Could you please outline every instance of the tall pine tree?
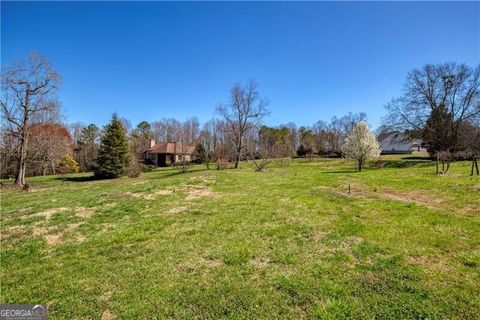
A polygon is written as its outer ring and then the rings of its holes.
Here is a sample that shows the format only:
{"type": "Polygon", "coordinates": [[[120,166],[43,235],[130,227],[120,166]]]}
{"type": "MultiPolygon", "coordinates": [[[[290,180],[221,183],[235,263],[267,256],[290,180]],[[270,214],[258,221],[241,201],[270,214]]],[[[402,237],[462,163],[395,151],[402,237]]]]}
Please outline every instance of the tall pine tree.
{"type": "Polygon", "coordinates": [[[425,126],[422,132],[422,139],[426,145],[428,153],[433,156],[437,154],[437,152],[447,152],[454,151],[458,143],[457,135],[458,137],[458,127],[453,116],[444,105],[441,105],[432,111],[430,116],[426,122],[425,126]]]}
{"type": "Polygon", "coordinates": [[[125,129],[117,114],[113,113],[111,122],[105,126],[101,141],[97,159],[94,168],[94,173],[95,177],[100,179],[117,178],[126,174],[126,169],[130,162],[131,158],[128,140],[125,129]]]}

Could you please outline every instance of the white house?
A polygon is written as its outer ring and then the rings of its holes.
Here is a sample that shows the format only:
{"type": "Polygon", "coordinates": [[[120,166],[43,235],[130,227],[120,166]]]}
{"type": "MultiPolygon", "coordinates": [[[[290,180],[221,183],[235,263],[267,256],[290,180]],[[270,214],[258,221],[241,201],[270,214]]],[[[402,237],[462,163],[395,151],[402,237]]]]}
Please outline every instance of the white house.
{"type": "Polygon", "coordinates": [[[381,154],[410,154],[414,152],[426,151],[422,144],[421,140],[412,139],[408,138],[405,134],[398,132],[391,132],[380,134],[377,138],[381,147],[381,154]]]}

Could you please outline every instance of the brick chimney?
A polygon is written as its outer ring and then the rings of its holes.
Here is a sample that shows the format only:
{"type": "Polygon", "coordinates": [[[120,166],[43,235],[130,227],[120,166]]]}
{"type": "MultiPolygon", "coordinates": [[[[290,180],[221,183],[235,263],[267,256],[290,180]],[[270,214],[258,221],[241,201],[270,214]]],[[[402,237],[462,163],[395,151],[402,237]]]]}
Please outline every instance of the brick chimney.
{"type": "Polygon", "coordinates": [[[156,144],[156,140],[154,139],[150,139],[150,148],[151,148],[156,144]]]}

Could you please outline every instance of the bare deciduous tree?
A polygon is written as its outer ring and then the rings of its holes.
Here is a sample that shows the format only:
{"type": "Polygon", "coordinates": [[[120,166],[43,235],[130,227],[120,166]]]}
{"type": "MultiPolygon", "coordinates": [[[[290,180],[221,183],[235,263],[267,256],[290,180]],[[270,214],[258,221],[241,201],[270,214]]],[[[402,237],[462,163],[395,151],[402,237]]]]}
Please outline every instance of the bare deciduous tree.
{"type": "Polygon", "coordinates": [[[49,172],[55,175],[57,166],[65,157],[67,155],[72,153],[72,139],[66,127],[60,124],[53,123],[39,124],[36,123],[30,126],[30,145],[27,154],[27,164],[32,168],[28,171],[36,173],[40,171],[41,175],[45,175],[49,172]]]}
{"type": "Polygon", "coordinates": [[[288,138],[289,131],[287,127],[279,128],[271,128],[263,125],[255,134],[257,138],[248,147],[248,153],[255,166],[255,171],[263,171],[272,158],[276,158],[281,159],[281,164],[283,164],[283,158],[291,156],[292,151],[290,148],[288,138]]]}
{"type": "Polygon", "coordinates": [[[2,70],[1,82],[2,92],[1,104],[4,122],[6,123],[7,130],[11,131],[19,140],[19,153],[17,169],[15,181],[15,185],[21,186],[25,185],[25,177],[27,161],[27,153],[29,140],[30,126],[33,118],[37,115],[43,113],[47,113],[58,109],[58,104],[55,95],[60,83],[60,77],[51,64],[42,54],[34,53],[29,56],[27,61],[18,62],[11,65],[2,70]]]}
{"type": "Polygon", "coordinates": [[[156,121],[151,124],[154,138],[158,141],[165,142],[174,142],[179,140],[179,133],[181,128],[181,124],[178,120],[171,118],[163,118],[162,120],[156,121]]]}
{"type": "MultiPolygon", "coordinates": [[[[450,140],[455,144],[458,140],[459,130],[464,122],[480,117],[480,66],[472,68],[464,64],[446,63],[437,65],[426,64],[422,69],[415,69],[408,74],[402,96],[391,101],[386,107],[388,114],[384,122],[400,130],[409,132],[414,137],[421,137],[428,120],[436,112],[443,108],[445,112],[451,119],[451,128],[447,128],[452,136],[450,140]]],[[[441,150],[435,150],[435,152],[452,152],[456,145],[451,145],[441,150]]]]}
{"type": "Polygon", "coordinates": [[[464,143],[464,148],[470,156],[472,161],[470,175],[473,176],[475,172],[475,174],[480,176],[480,172],[478,164],[478,159],[480,156],[480,118],[476,121],[470,121],[464,124],[461,131],[462,137],[461,139],[464,143]]]}
{"type": "Polygon", "coordinates": [[[231,91],[231,102],[227,105],[221,105],[217,107],[217,113],[225,119],[228,129],[231,132],[235,146],[235,163],[234,167],[238,168],[242,153],[245,134],[265,116],[269,113],[266,108],[268,104],[268,101],[260,97],[257,84],[253,81],[249,81],[245,86],[237,85],[234,86],[231,91]]]}
{"type": "Polygon", "coordinates": [[[183,123],[181,125],[178,134],[179,139],[177,144],[180,149],[174,151],[178,152],[180,157],[179,162],[180,168],[180,172],[183,173],[187,172],[190,167],[191,163],[191,159],[187,159],[193,154],[196,144],[198,143],[198,130],[192,129],[192,124],[196,121],[198,122],[195,117],[195,120],[188,119],[183,123]]]}

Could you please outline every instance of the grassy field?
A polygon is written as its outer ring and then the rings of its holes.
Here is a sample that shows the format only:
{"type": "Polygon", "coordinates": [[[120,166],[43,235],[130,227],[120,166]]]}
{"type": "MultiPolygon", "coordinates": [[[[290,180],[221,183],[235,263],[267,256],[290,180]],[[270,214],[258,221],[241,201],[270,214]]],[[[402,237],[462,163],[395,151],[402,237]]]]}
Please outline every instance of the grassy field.
{"type": "Polygon", "coordinates": [[[247,162],[241,170],[207,171],[199,165],[184,175],[171,168],[155,170],[136,179],[89,181],[82,175],[72,175],[64,182],[54,176],[29,178],[34,190],[28,193],[5,187],[1,192],[1,303],[48,303],[49,319],[153,319],[178,318],[291,319],[306,318],[329,319],[478,319],[480,314],[480,177],[468,177],[469,163],[454,163],[449,174],[435,177],[433,163],[388,157],[382,169],[368,168],[362,173],[354,172],[354,165],[343,160],[297,161],[287,166],[272,165],[264,172],[255,172],[247,162]]]}

